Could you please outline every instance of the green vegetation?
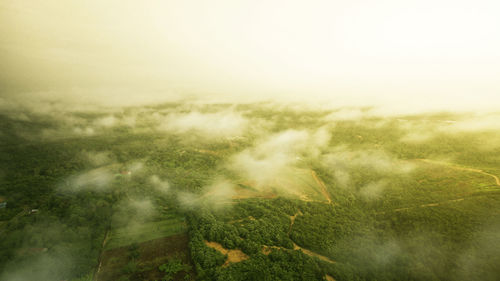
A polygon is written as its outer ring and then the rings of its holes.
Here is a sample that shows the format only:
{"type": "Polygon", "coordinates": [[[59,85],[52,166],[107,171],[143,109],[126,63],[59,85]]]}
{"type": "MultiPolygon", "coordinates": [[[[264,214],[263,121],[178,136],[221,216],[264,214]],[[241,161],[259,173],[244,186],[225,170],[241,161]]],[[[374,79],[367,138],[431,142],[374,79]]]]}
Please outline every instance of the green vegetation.
{"type": "Polygon", "coordinates": [[[173,276],[179,272],[184,271],[189,271],[191,268],[191,266],[187,264],[183,264],[182,260],[177,258],[173,258],[168,260],[168,262],[159,266],[159,270],[165,273],[165,276],[161,279],[165,281],[173,280],[173,276]]]}
{"type": "Polygon", "coordinates": [[[165,221],[141,223],[140,225],[134,225],[116,229],[113,229],[109,235],[109,242],[106,243],[106,249],[110,249],[123,246],[129,245],[132,243],[138,243],[172,235],[182,233],[186,231],[186,225],[183,218],[173,218],[165,221]]]}
{"type": "Polygon", "coordinates": [[[25,111],[26,119],[13,114],[0,115],[0,199],[8,204],[0,210],[0,280],[210,280],[322,280],[331,277],[338,281],[347,280],[498,280],[500,259],[500,186],[495,178],[500,176],[500,136],[497,131],[461,129],[460,122],[469,120],[469,116],[456,114],[431,114],[414,116],[378,117],[367,108],[356,111],[360,118],[340,118],[340,110],[298,111],[265,105],[193,105],[168,104],[149,107],[124,109],[120,112],[58,113],[53,116],[25,111]],[[198,115],[220,119],[220,124],[199,124],[198,115]],[[115,124],[101,125],[108,116],[113,116],[115,124]],[[228,120],[241,120],[234,126],[228,120]],[[124,121],[134,119],[133,126],[124,121]]]}

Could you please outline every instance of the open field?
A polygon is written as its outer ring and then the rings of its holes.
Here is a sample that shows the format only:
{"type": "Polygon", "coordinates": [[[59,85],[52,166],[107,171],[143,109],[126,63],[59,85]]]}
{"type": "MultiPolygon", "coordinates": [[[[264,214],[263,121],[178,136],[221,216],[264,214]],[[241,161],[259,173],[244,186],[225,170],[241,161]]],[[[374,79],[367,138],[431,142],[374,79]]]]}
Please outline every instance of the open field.
{"type": "Polygon", "coordinates": [[[107,250],[119,247],[123,247],[135,243],[140,243],[151,240],[169,236],[185,232],[187,228],[185,220],[182,218],[171,218],[173,219],[155,222],[147,222],[135,225],[133,224],[129,226],[111,230],[109,235],[108,242],[104,245],[107,250]]]}
{"type": "MultiPolygon", "coordinates": [[[[129,278],[136,280],[161,280],[164,275],[158,268],[172,258],[180,258],[183,263],[190,264],[190,260],[188,248],[188,238],[186,234],[179,234],[167,237],[150,240],[145,242],[139,243],[137,248],[138,256],[131,264],[130,251],[129,247],[119,247],[104,251],[102,258],[102,265],[95,279],[97,281],[129,280],[129,278]]],[[[186,272],[180,272],[174,276],[174,280],[186,280],[186,274],[194,278],[194,274],[191,269],[186,272]]]]}

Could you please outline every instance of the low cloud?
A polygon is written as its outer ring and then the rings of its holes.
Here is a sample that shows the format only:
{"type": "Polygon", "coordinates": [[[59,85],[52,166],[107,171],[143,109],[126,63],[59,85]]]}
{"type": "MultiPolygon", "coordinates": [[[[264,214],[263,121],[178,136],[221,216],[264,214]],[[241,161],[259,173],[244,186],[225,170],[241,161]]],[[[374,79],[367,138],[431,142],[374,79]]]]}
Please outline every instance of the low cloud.
{"type": "Polygon", "coordinates": [[[326,129],[321,128],[315,131],[300,130],[289,130],[278,133],[265,138],[258,142],[253,147],[246,149],[232,157],[229,161],[227,167],[241,176],[245,179],[256,183],[257,187],[262,188],[272,184],[276,178],[283,177],[292,172],[293,168],[299,166],[301,162],[307,159],[314,159],[318,158],[322,150],[327,146],[331,136],[326,129]]]}
{"type": "Polygon", "coordinates": [[[340,188],[351,188],[355,187],[354,176],[358,177],[364,173],[369,173],[376,182],[371,182],[360,187],[360,195],[366,199],[373,199],[378,198],[388,182],[384,178],[392,175],[401,174],[406,174],[412,171],[415,167],[414,165],[400,160],[381,150],[351,150],[344,146],[338,146],[331,152],[323,156],[322,162],[331,173],[340,188]]]}
{"type": "Polygon", "coordinates": [[[151,220],[157,213],[154,203],[148,198],[128,198],[130,199],[125,199],[116,204],[116,211],[113,216],[113,224],[117,227],[126,227],[128,231],[131,231],[142,224],[144,222],[151,220]]]}
{"type": "Polygon", "coordinates": [[[364,118],[368,116],[368,114],[366,110],[362,110],[359,108],[343,108],[329,114],[322,119],[324,119],[328,121],[356,121],[364,118]]]}
{"type": "Polygon", "coordinates": [[[137,173],[143,170],[144,166],[144,163],[140,161],[136,161],[127,165],[127,169],[131,172],[133,173],[137,173]]]}
{"type": "Polygon", "coordinates": [[[459,266],[455,276],[457,280],[497,280],[500,275],[500,270],[497,265],[500,263],[500,224],[497,222],[492,222],[488,227],[477,233],[470,244],[460,255],[458,259],[458,264],[459,266]]]}
{"type": "Polygon", "coordinates": [[[229,203],[235,193],[234,189],[235,187],[233,183],[226,179],[222,178],[218,178],[213,181],[213,183],[204,187],[201,195],[188,192],[178,192],[177,199],[182,207],[188,209],[192,209],[197,208],[203,206],[213,208],[221,208],[229,206],[227,203],[229,203]]]}
{"type": "Polygon", "coordinates": [[[118,120],[115,116],[111,115],[105,117],[99,118],[93,122],[96,126],[102,127],[106,127],[108,128],[114,126],[116,123],[117,125],[118,120]]]}
{"type": "Polygon", "coordinates": [[[158,129],[179,134],[195,133],[207,138],[232,137],[244,134],[248,125],[248,120],[240,114],[229,110],[212,113],[204,113],[197,111],[186,113],[173,113],[164,118],[162,125],[161,123],[158,129]]]}
{"type": "Polygon", "coordinates": [[[166,180],[162,180],[159,176],[155,175],[154,175],[149,178],[149,181],[155,189],[156,190],[160,192],[165,194],[169,192],[170,188],[170,184],[166,180]]]}
{"type": "Polygon", "coordinates": [[[84,162],[92,166],[100,166],[106,164],[108,164],[112,162],[112,158],[110,153],[108,152],[101,152],[87,151],[85,150],[81,152],[79,156],[84,160],[84,162]]]}
{"type": "Polygon", "coordinates": [[[500,131],[500,113],[491,113],[487,114],[477,114],[468,118],[465,118],[451,123],[448,129],[453,130],[464,131],[468,132],[491,131],[500,131]]]}
{"type": "Polygon", "coordinates": [[[84,190],[101,191],[107,190],[114,177],[113,173],[106,168],[97,168],[73,176],[67,179],[63,185],[60,188],[65,191],[79,192],[84,190]]]}
{"type": "Polygon", "coordinates": [[[371,200],[380,198],[382,194],[388,183],[387,179],[383,179],[375,182],[372,182],[360,188],[359,193],[361,197],[367,200],[371,200]]]}
{"type": "Polygon", "coordinates": [[[20,263],[10,265],[4,272],[0,274],[0,280],[5,281],[15,281],[38,280],[62,280],[66,276],[72,276],[71,268],[74,266],[76,254],[78,253],[66,251],[60,247],[59,247],[58,251],[54,253],[53,251],[42,253],[25,260],[20,263]]]}
{"type": "Polygon", "coordinates": [[[408,163],[403,163],[398,159],[392,156],[388,153],[382,150],[351,150],[344,146],[338,146],[330,153],[324,156],[325,161],[333,168],[358,167],[370,169],[380,173],[405,173],[411,171],[414,166],[408,163]]]}

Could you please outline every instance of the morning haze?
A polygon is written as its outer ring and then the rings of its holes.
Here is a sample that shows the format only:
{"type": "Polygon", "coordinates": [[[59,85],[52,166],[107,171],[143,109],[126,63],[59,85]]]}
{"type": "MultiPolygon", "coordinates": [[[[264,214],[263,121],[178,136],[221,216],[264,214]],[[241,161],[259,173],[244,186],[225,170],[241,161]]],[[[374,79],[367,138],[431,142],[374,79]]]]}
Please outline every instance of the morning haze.
{"type": "Polygon", "coordinates": [[[272,1],[53,1],[5,1],[0,2],[0,223],[0,281],[51,280],[92,281],[138,280],[395,280],[500,280],[500,246],[500,38],[498,34],[500,6],[496,1],[272,1]]]}
{"type": "Polygon", "coordinates": [[[3,1],[1,5],[0,45],[3,70],[0,76],[2,95],[16,95],[23,93],[33,96],[51,93],[59,98],[96,100],[111,103],[130,101],[144,103],[188,97],[234,101],[279,100],[337,102],[343,105],[397,104],[402,107],[426,105],[432,108],[462,109],[486,107],[492,109],[499,104],[500,37],[495,32],[500,23],[497,16],[500,6],[496,1],[411,1],[404,4],[392,0],[381,3],[315,1],[308,3],[297,1],[238,1],[216,1],[212,3],[201,1],[144,1],[140,3],[132,1],[94,1],[62,3],[50,0],[42,2],[20,1],[3,1]]]}

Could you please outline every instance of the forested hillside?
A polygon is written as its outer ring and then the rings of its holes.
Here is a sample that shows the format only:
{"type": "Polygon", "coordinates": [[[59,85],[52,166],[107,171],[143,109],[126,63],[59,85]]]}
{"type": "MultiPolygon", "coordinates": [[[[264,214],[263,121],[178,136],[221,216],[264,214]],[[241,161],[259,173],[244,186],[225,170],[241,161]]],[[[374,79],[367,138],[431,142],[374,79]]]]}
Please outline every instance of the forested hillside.
{"type": "Polygon", "coordinates": [[[71,111],[55,106],[50,111],[33,108],[13,108],[0,114],[0,280],[338,280],[498,280],[500,276],[500,136],[498,125],[490,125],[500,115],[491,113],[433,113],[409,115],[389,115],[372,108],[310,108],[268,103],[231,105],[227,104],[172,103],[152,106],[117,108],[99,108],[71,111]]]}

